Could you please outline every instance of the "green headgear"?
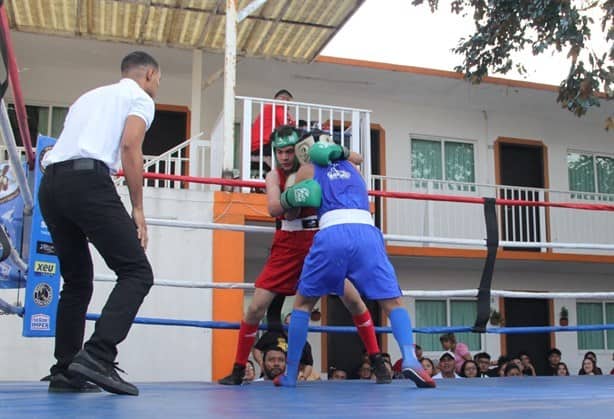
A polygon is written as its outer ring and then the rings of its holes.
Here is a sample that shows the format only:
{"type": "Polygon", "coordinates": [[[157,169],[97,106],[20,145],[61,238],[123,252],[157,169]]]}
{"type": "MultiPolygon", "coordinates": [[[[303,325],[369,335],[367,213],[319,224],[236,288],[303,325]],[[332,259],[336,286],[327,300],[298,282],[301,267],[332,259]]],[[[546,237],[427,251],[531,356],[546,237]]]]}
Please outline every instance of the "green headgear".
{"type": "Polygon", "coordinates": [[[275,131],[273,140],[272,145],[273,149],[296,145],[299,139],[297,132],[293,129],[288,129],[290,130],[285,130],[275,131]],[[281,134],[288,134],[284,135],[281,134]]]}
{"type": "MultiPolygon", "coordinates": [[[[273,137],[271,143],[272,148],[275,156],[275,162],[279,167],[279,162],[275,153],[275,149],[280,148],[291,146],[295,146],[299,140],[299,136],[297,132],[293,127],[287,126],[282,126],[275,130],[272,135],[273,137]]],[[[292,172],[298,170],[300,163],[298,159],[295,154],[294,164],[293,167],[292,172]]]]}

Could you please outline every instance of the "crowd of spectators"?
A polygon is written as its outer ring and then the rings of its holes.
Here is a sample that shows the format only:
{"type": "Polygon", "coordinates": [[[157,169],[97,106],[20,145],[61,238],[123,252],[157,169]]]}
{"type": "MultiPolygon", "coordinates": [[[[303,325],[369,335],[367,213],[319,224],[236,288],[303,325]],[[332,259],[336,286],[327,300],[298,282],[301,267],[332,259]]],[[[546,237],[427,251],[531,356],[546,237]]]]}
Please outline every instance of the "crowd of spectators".
{"type": "MultiPolygon", "coordinates": [[[[434,360],[425,356],[422,349],[419,345],[415,346],[416,355],[424,368],[434,379],[455,379],[478,378],[535,376],[539,375],[560,376],[571,376],[567,363],[562,362],[562,352],[556,348],[550,349],[544,356],[548,361],[548,366],[544,374],[538,374],[528,353],[524,352],[510,356],[501,355],[495,361],[488,352],[479,352],[472,356],[464,343],[457,342],[453,334],[445,334],[440,337],[442,351],[438,359],[434,360]]],[[[246,371],[245,382],[265,380],[272,380],[276,374],[285,369],[285,358],[286,354],[283,336],[276,335],[273,350],[264,350],[262,358],[255,348],[256,357],[261,368],[260,378],[256,378],[254,365],[250,360],[246,371]]],[[[366,352],[354,370],[348,371],[331,366],[328,372],[327,380],[341,380],[352,379],[375,380],[373,369],[366,352]]],[[[577,375],[603,375],[602,369],[598,367],[596,353],[589,351],[585,354],[577,375]]],[[[394,379],[403,379],[400,369],[402,360],[398,360],[393,366],[389,353],[384,353],[385,363],[389,368],[394,379]]],[[[299,380],[316,380],[321,379],[316,372],[312,373],[310,368],[303,369],[299,374],[299,380]]],[[[265,333],[261,339],[262,343],[271,342],[270,337],[265,333]]],[[[311,349],[306,347],[306,358],[312,362],[311,349]]],[[[614,375],[614,369],[609,373],[614,375]]]]}

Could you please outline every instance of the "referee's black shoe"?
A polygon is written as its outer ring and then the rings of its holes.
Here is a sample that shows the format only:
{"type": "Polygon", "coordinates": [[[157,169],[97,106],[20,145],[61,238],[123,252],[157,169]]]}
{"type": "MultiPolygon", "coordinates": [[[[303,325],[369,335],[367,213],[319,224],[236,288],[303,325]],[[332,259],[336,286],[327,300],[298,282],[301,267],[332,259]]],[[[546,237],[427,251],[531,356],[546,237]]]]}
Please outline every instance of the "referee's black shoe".
{"type": "Polygon", "coordinates": [[[97,385],[90,383],[81,377],[65,372],[58,372],[48,376],[49,385],[48,390],[51,393],[86,393],[101,392],[101,389],[97,385]]]}
{"type": "Polygon", "coordinates": [[[106,391],[117,394],[124,394],[137,396],[139,392],[138,388],[132,384],[125,381],[119,376],[118,371],[125,372],[117,367],[117,363],[110,363],[95,358],[85,350],[81,350],[75,357],[68,368],[69,373],[77,374],[87,380],[96,384],[106,391]]]}
{"type": "Polygon", "coordinates": [[[219,380],[218,379],[218,383],[224,385],[242,385],[244,377],[246,368],[245,365],[242,365],[235,363],[231,374],[219,380]]]}

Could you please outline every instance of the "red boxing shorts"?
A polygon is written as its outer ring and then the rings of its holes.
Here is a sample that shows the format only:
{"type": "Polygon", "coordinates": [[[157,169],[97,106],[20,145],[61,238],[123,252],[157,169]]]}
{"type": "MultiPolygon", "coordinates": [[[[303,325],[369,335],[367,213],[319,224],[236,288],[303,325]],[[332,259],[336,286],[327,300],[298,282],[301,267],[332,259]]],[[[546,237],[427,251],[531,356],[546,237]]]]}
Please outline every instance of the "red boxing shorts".
{"type": "Polygon", "coordinates": [[[255,286],[278,294],[287,295],[295,295],[298,281],[300,276],[305,258],[307,256],[317,230],[308,230],[292,231],[276,230],[274,237],[271,252],[267,260],[263,269],[255,282],[255,286]]]}

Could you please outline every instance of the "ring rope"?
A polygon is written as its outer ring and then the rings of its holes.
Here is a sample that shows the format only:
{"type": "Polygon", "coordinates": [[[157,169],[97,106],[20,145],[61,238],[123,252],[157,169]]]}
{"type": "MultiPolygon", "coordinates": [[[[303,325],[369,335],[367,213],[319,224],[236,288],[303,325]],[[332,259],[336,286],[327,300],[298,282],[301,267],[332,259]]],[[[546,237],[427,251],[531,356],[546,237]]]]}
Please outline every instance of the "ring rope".
{"type": "MultiPolygon", "coordinates": [[[[498,297],[546,299],[552,298],[569,299],[614,299],[614,292],[542,292],[520,291],[492,290],[492,296],[498,297]]],[[[159,286],[186,288],[209,289],[231,289],[252,290],[256,288],[253,283],[235,282],[212,282],[182,281],[162,279],[154,279],[154,285],[159,286]]],[[[425,290],[402,290],[403,297],[424,298],[443,298],[466,297],[464,298],[476,297],[478,293],[478,289],[462,289],[458,290],[445,290],[441,291],[425,290]]],[[[95,275],[94,279],[98,282],[116,282],[116,277],[112,275],[95,275]]]]}
{"type": "MultiPolygon", "coordinates": [[[[614,330],[614,324],[604,324],[602,325],[555,326],[506,327],[494,327],[486,329],[486,333],[497,334],[513,334],[586,331],[614,330]]],[[[138,317],[133,322],[137,324],[143,324],[169,326],[179,326],[214,329],[240,329],[240,323],[211,321],[180,320],[174,319],[152,318],[138,317]]],[[[417,327],[412,330],[416,333],[429,334],[472,332],[472,326],[453,326],[451,327],[417,327]]],[[[307,328],[311,332],[324,333],[357,333],[356,326],[310,326],[307,328]]],[[[392,327],[375,327],[376,333],[392,333],[392,327]]],[[[101,316],[98,314],[88,314],[86,319],[95,321],[101,316]]],[[[267,325],[260,323],[259,330],[268,330],[267,325]]],[[[283,327],[287,331],[287,325],[283,327]]]]}
{"type": "MultiPolygon", "coordinates": [[[[225,230],[248,232],[265,233],[274,233],[275,227],[240,225],[172,220],[155,218],[149,218],[146,220],[149,225],[159,226],[202,229],[225,230]]],[[[533,242],[501,241],[500,245],[506,247],[560,248],[594,250],[610,250],[614,251],[614,245],[610,244],[571,243],[559,242],[533,242]]],[[[408,236],[388,234],[384,234],[384,239],[391,241],[404,242],[433,243],[459,245],[480,246],[486,246],[486,239],[463,239],[440,237],[412,236],[408,236]]]]}
{"type": "MultiPolygon", "coordinates": [[[[169,180],[201,184],[208,184],[239,187],[261,188],[265,188],[265,183],[261,181],[252,181],[229,179],[211,178],[155,173],[143,173],[143,177],[148,179],[163,180],[169,180]]],[[[408,199],[453,202],[478,204],[483,205],[486,198],[436,194],[429,194],[410,192],[395,192],[387,191],[369,190],[369,195],[373,196],[408,199]]],[[[552,207],[585,210],[608,211],[614,211],[614,205],[604,204],[590,204],[566,202],[534,201],[496,198],[494,202],[498,205],[537,207],[552,207]]],[[[123,172],[118,172],[117,176],[123,175],[123,172]]]]}

